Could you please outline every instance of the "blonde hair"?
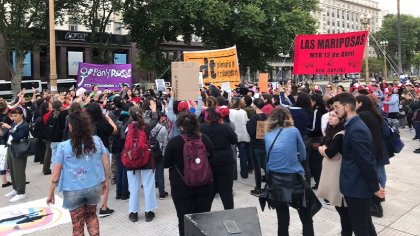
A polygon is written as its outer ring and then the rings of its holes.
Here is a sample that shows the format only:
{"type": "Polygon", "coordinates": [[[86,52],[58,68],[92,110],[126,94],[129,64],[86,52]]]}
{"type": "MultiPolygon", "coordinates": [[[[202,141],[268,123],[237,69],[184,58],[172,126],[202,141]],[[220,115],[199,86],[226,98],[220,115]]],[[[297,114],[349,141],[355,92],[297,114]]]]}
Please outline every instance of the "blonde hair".
{"type": "Polygon", "coordinates": [[[290,112],[287,108],[282,107],[278,107],[273,110],[271,114],[268,118],[266,123],[266,127],[268,131],[271,131],[276,129],[277,128],[285,128],[294,126],[294,122],[290,112]]]}

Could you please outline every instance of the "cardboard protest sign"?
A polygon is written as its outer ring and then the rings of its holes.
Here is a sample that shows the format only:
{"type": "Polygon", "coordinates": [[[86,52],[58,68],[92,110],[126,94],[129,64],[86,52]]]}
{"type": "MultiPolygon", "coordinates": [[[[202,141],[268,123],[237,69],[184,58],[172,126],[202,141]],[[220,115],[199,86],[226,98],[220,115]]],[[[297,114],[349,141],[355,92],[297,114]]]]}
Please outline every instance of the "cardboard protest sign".
{"type": "Polygon", "coordinates": [[[260,73],[259,75],[259,79],[258,86],[260,90],[261,94],[262,93],[266,92],[265,93],[269,92],[268,87],[268,74],[266,73],[260,73]]]}
{"type": "Polygon", "coordinates": [[[199,83],[198,79],[199,71],[199,65],[194,62],[172,62],[171,68],[172,72],[172,80],[171,82],[175,97],[174,99],[179,101],[182,100],[196,100],[197,96],[197,92],[199,91],[199,83]]]}
{"type": "Polygon", "coordinates": [[[295,50],[293,74],[343,74],[356,73],[360,72],[365,48],[368,37],[368,31],[360,31],[356,32],[337,34],[305,35],[298,35],[295,40],[295,50]]]}
{"type": "Polygon", "coordinates": [[[218,50],[200,51],[188,52],[184,52],[184,62],[196,62],[198,63],[203,76],[203,82],[215,84],[216,86],[220,86],[224,82],[230,82],[234,85],[240,84],[240,74],[236,46],[234,47],[218,50]]]}
{"type": "Polygon", "coordinates": [[[230,82],[224,82],[222,83],[221,84],[221,90],[222,90],[228,93],[231,93],[232,89],[231,90],[230,82]]]}
{"type": "Polygon", "coordinates": [[[80,63],[79,65],[77,79],[77,87],[86,89],[88,91],[92,90],[94,85],[98,86],[100,90],[108,89],[112,91],[120,91],[124,84],[127,84],[130,88],[132,84],[132,64],[94,64],[80,63]]]}
{"type": "Polygon", "coordinates": [[[264,139],[265,134],[267,130],[266,127],[266,122],[264,121],[259,120],[258,122],[257,120],[256,133],[256,139],[264,139]]]}
{"type": "Polygon", "coordinates": [[[158,91],[165,91],[166,85],[165,86],[165,81],[162,79],[157,79],[155,80],[156,88],[158,91]]]}

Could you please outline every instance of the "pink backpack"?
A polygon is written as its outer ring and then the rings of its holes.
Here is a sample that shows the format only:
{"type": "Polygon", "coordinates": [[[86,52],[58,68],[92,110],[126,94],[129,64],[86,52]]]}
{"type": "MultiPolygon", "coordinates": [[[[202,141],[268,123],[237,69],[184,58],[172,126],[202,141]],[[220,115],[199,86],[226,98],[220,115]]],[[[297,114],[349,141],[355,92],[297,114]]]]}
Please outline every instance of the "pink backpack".
{"type": "Polygon", "coordinates": [[[183,180],[186,186],[194,187],[207,185],[213,182],[213,177],[211,168],[208,159],[208,154],[205,146],[203,142],[201,137],[197,139],[188,138],[187,136],[181,135],[185,142],[183,148],[184,170],[182,175],[180,171],[175,165],[175,167],[183,180]]]}

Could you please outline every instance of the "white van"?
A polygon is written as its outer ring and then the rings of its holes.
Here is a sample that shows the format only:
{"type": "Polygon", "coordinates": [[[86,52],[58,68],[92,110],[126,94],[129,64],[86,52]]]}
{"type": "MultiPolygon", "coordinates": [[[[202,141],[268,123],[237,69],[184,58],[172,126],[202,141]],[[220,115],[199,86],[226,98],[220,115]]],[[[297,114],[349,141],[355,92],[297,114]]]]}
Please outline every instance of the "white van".
{"type": "MultiPolygon", "coordinates": [[[[59,93],[64,91],[67,92],[71,87],[75,88],[77,84],[77,81],[74,79],[58,79],[57,82],[57,89],[59,93]]],[[[47,82],[42,82],[42,91],[49,90],[49,83],[47,82]]]]}
{"type": "MultiPolygon", "coordinates": [[[[21,89],[25,88],[25,92],[26,96],[32,96],[32,88],[35,88],[37,92],[41,92],[42,90],[42,85],[40,80],[22,80],[21,83],[21,89]]],[[[0,80],[0,97],[4,99],[10,100],[13,98],[13,94],[11,86],[11,81],[0,80]]]]}

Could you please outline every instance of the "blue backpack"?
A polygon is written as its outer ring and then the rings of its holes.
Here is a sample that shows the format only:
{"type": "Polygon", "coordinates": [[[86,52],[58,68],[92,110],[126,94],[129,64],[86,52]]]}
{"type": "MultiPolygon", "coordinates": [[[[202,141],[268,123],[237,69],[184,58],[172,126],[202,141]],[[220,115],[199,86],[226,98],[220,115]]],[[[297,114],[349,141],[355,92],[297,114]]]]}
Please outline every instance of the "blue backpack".
{"type": "Polygon", "coordinates": [[[382,132],[385,138],[386,136],[385,143],[387,147],[389,153],[400,153],[402,149],[403,149],[405,145],[401,139],[399,133],[393,129],[391,125],[389,124],[387,120],[384,120],[384,122],[382,132]]]}

